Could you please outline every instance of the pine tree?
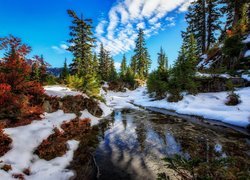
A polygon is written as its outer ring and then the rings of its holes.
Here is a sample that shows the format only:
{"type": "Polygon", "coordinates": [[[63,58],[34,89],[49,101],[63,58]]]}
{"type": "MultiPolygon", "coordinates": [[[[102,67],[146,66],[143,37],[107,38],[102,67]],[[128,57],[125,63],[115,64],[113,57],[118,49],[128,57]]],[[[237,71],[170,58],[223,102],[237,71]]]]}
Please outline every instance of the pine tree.
{"type": "Polygon", "coordinates": [[[108,80],[110,81],[114,81],[117,80],[117,73],[115,67],[113,58],[110,58],[110,65],[109,76],[108,80]]]}
{"type": "Polygon", "coordinates": [[[107,81],[108,81],[109,77],[110,67],[110,56],[109,52],[104,49],[103,44],[101,44],[100,49],[99,56],[100,72],[100,76],[102,80],[107,81]]]}
{"type": "Polygon", "coordinates": [[[194,35],[197,41],[198,43],[199,41],[198,48],[200,53],[204,53],[206,50],[206,35],[207,37],[206,29],[207,25],[206,24],[206,7],[205,0],[198,0],[192,2],[188,9],[188,12],[186,16],[186,21],[188,22],[189,26],[187,29],[186,34],[182,34],[185,35],[184,40],[188,40],[189,36],[192,34],[194,35]]]}
{"type": "MultiPolygon", "coordinates": [[[[247,7],[247,4],[249,7],[249,0],[219,0],[220,5],[223,6],[219,9],[221,10],[222,14],[226,15],[226,20],[225,31],[230,29],[232,30],[239,25],[240,20],[243,19],[244,19],[244,15],[248,9],[244,10],[244,7],[247,7]]],[[[248,19],[247,16],[246,18],[248,19]]]]}
{"type": "Polygon", "coordinates": [[[216,42],[218,35],[216,38],[216,32],[219,33],[217,32],[221,31],[221,24],[220,17],[221,19],[221,14],[218,7],[219,0],[207,0],[207,35],[207,45],[206,49],[210,49],[212,45],[216,42]]]}
{"type": "Polygon", "coordinates": [[[158,54],[158,71],[161,72],[166,72],[166,71],[168,67],[168,60],[166,55],[161,46],[160,52],[158,54]]]}
{"type": "Polygon", "coordinates": [[[67,64],[67,59],[65,58],[64,64],[60,77],[62,80],[66,80],[66,79],[69,74],[69,72],[67,64]]]}
{"type": "Polygon", "coordinates": [[[71,32],[70,33],[71,38],[68,42],[71,44],[68,49],[68,50],[72,52],[74,57],[73,62],[70,67],[71,67],[71,73],[76,74],[80,76],[84,76],[90,73],[92,66],[92,52],[91,50],[94,45],[95,40],[93,37],[92,28],[91,23],[92,25],[92,20],[90,19],[83,19],[83,17],[79,18],[74,11],[70,10],[68,10],[69,17],[70,16],[73,20],[72,19],[72,24],[70,27],[71,32]]]}
{"type": "Polygon", "coordinates": [[[136,42],[136,46],[134,50],[135,54],[133,58],[135,58],[132,60],[136,61],[137,70],[137,74],[138,74],[140,78],[144,79],[148,77],[148,73],[151,63],[151,62],[148,51],[146,47],[146,45],[144,37],[144,33],[142,29],[139,29],[138,37],[137,38],[136,42]]]}
{"type": "Polygon", "coordinates": [[[121,64],[120,71],[120,76],[123,80],[126,74],[127,68],[127,64],[126,57],[124,54],[123,57],[121,64]]]}
{"type": "Polygon", "coordinates": [[[99,65],[98,59],[96,53],[95,53],[93,57],[93,73],[94,71],[97,75],[98,74],[100,70],[99,69],[100,66],[99,65]]]}
{"type": "Polygon", "coordinates": [[[130,63],[131,70],[134,75],[136,75],[137,71],[137,63],[136,58],[134,55],[131,59],[131,65],[130,63]]]}
{"type": "Polygon", "coordinates": [[[195,81],[196,68],[198,57],[196,43],[194,36],[191,34],[187,43],[188,45],[188,49],[186,49],[183,45],[177,60],[174,65],[173,69],[171,71],[171,76],[170,89],[171,93],[179,92],[183,91],[187,91],[193,94],[197,92],[197,85],[195,81]]]}

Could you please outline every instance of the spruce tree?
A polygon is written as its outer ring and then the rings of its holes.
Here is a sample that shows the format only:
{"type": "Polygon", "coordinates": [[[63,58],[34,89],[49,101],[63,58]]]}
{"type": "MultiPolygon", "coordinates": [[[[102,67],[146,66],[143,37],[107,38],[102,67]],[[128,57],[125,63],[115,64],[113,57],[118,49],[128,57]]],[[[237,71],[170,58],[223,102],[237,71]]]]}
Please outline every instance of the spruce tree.
{"type": "Polygon", "coordinates": [[[109,76],[108,80],[110,81],[114,81],[117,80],[117,73],[115,67],[113,58],[110,58],[110,65],[109,76]]]}
{"type": "Polygon", "coordinates": [[[100,47],[99,58],[100,72],[100,76],[102,80],[107,81],[108,81],[109,77],[110,67],[110,56],[109,52],[104,49],[103,45],[102,43],[100,47]]]}
{"type": "Polygon", "coordinates": [[[99,63],[96,53],[94,53],[93,59],[92,63],[93,61],[93,72],[94,72],[98,74],[100,70],[99,68],[99,66],[100,68],[99,63]]]}
{"type": "Polygon", "coordinates": [[[148,73],[151,63],[151,62],[148,51],[146,47],[146,41],[145,43],[144,33],[142,29],[139,29],[138,37],[137,38],[136,42],[136,46],[134,50],[135,54],[133,58],[135,58],[132,60],[136,61],[137,71],[138,76],[143,79],[147,78],[148,77],[148,73]]]}
{"type": "Polygon", "coordinates": [[[130,63],[131,72],[134,74],[132,75],[136,75],[137,71],[137,63],[136,58],[134,55],[131,59],[131,65],[130,63]]]}
{"type": "Polygon", "coordinates": [[[207,49],[210,49],[214,43],[215,43],[217,39],[216,32],[219,33],[217,32],[221,31],[221,20],[220,22],[221,15],[220,11],[218,7],[219,0],[207,0],[207,35],[207,49]]]}
{"type": "Polygon", "coordinates": [[[124,54],[123,57],[121,64],[120,71],[120,76],[123,80],[126,74],[127,68],[127,64],[126,57],[124,54]]]}
{"type": "Polygon", "coordinates": [[[206,35],[207,37],[206,29],[207,25],[206,20],[206,5],[205,0],[198,0],[192,2],[188,9],[188,12],[186,16],[186,20],[189,25],[189,26],[187,29],[186,37],[183,39],[188,40],[190,34],[193,34],[197,40],[198,44],[198,48],[200,53],[204,53],[206,50],[206,35]]]}
{"type": "Polygon", "coordinates": [[[67,59],[65,58],[64,64],[60,77],[62,80],[65,80],[69,74],[69,72],[67,64],[67,59]]]}
{"type": "Polygon", "coordinates": [[[165,72],[167,70],[168,66],[168,60],[166,55],[161,46],[160,52],[158,54],[158,71],[161,72],[165,72]]]}
{"type": "Polygon", "coordinates": [[[93,37],[92,28],[91,23],[92,25],[92,20],[88,19],[83,19],[82,15],[80,18],[79,18],[74,11],[70,10],[68,10],[69,17],[70,16],[73,20],[72,19],[72,24],[70,27],[71,32],[70,33],[71,38],[68,42],[70,43],[68,50],[72,52],[74,57],[73,62],[70,67],[73,74],[76,74],[80,76],[84,76],[90,73],[92,65],[92,52],[91,50],[94,45],[95,40],[93,37]]]}

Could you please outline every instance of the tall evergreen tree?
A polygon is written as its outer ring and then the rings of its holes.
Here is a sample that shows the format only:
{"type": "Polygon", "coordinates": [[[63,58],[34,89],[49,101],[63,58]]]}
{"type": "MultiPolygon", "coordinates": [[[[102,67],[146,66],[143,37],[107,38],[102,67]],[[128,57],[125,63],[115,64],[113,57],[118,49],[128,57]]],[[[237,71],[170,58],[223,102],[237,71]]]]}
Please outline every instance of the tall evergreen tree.
{"type": "Polygon", "coordinates": [[[189,26],[187,29],[186,37],[183,39],[188,40],[190,34],[194,34],[195,37],[199,43],[198,46],[200,53],[204,53],[206,50],[206,34],[207,36],[206,29],[207,25],[206,24],[206,7],[205,0],[198,0],[192,2],[188,9],[188,12],[186,16],[186,21],[188,22],[189,26]]]}
{"type": "Polygon", "coordinates": [[[216,36],[216,32],[222,31],[221,30],[221,24],[220,17],[221,19],[221,14],[218,7],[219,0],[207,0],[207,49],[211,48],[211,47],[216,41],[218,36],[216,36]]]}
{"type": "Polygon", "coordinates": [[[123,79],[125,77],[127,69],[127,62],[126,57],[124,54],[123,57],[121,64],[120,71],[120,77],[123,79]]]}
{"type": "Polygon", "coordinates": [[[109,79],[110,65],[110,56],[109,52],[104,49],[103,45],[102,43],[100,47],[99,58],[100,72],[100,76],[102,80],[107,81],[109,79]]]}
{"type": "Polygon", "coordinates": [[[117,73],[115,67],[113,58],[110,58],[110,63],[109,76],[108,80],[110,81],[114,81],[117,80],[117,73]]]}
{"type": "Polygon", "coordinates": [[[60,77],[62,80],[65,80],[69,74],[69,72],[67,64],[67,59],[65,58],[64,64],[60,77]]]}
{"type": "Polygon", "coordinates": [[[167,70],[168,66],[168,60],[166,55],[161,46],[160,52],[158,54],[158,71],[161,72],[165,72],[167,70]]]}
{"type": "Polygon", "coordinates": [[[148,51],[146,47],[145,39],[144,37],[144,33],[142,29],[139,29],[138,37],[137,38],[136,42],[136,46],[134,50],[135,54],[134,56],[137,66],[137,73],[141,79],[142,77],[143,79],[148,77],[148,73],[151,63],[151,62],[148,51]]]}
{"type": "Polygon", "coordinates": [[[83,19],[82,15],[80,18],[79,18],[74,11],[70,10],[68,10],[69,17],[70,16],[73,20],[72,19],[72,24],[70,27],[71,32],[70,33],[71,38],[68,42],[71,44],[68,49],[68,50],[72,52],[74,57],[73,62],[71,65],[71,72],[80,76],[84,76],[90,73],[92,66],[92,52],[91,50],[94,45],[95,40],[93,37],[92,28],[91,23],[92,25],[92,20],[88,19],[83,19]]]}
{"type": "Polygon", "coordinates": [[[93,60],[93,72],[94,72],[98,74],[100,70],[99,69],[100,65],[99,67],[99,63],[96,53],[94,53],[93,60]]]}
{"type": "Polygon", "coordinates": [[[131,66],[131,72],[134,74],[132,75],[136,75],[137,71],[137,61],[135,56],[134,55],[131,59],[130,68],[131,66]]]}

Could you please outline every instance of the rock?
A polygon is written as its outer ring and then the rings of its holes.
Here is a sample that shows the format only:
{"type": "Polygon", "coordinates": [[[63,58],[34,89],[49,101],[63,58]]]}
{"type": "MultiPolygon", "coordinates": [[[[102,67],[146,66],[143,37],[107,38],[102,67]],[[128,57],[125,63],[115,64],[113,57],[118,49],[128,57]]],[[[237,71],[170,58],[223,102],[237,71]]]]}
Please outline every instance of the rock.
{"type": "Polygon", "coordinates": [[[42,107],[43,107],[43,110],[48,113],[52,113],[53,111],[53,109],[49,101],[45,100],[42,107]]]}

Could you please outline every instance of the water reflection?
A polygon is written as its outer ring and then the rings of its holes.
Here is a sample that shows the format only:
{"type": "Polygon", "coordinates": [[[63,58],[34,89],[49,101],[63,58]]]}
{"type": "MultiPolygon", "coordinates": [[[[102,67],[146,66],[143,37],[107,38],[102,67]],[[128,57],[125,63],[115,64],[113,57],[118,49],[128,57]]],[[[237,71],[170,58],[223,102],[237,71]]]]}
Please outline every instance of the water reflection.
{"type": "Polygon", "coordinates": [[[191,123],[182,119],[165,115],[153,113],[148,111],[119,110],[115,112],[113,116],[107,119],[100,124],[98,128],[101,133],[99,133],[101,138],[99,144],[94,153],[94,155],[100,171],[100,179],[156,179],[158,173],[163,171],[169,173],[170,177],[174,172],[165,168],[161,159],[166,156],[171,156],[178,154],[187,158],[199,158],[209,162],[216,158],[229,157],[236,157],[244,160],[243,165],[249,167],[250,164],[249,159],[250,155],[249,151],[250,147],[249,143],[249,137],[245,136],[227,128],[218,128],[214,130],[198,124],[191,123]]]}

